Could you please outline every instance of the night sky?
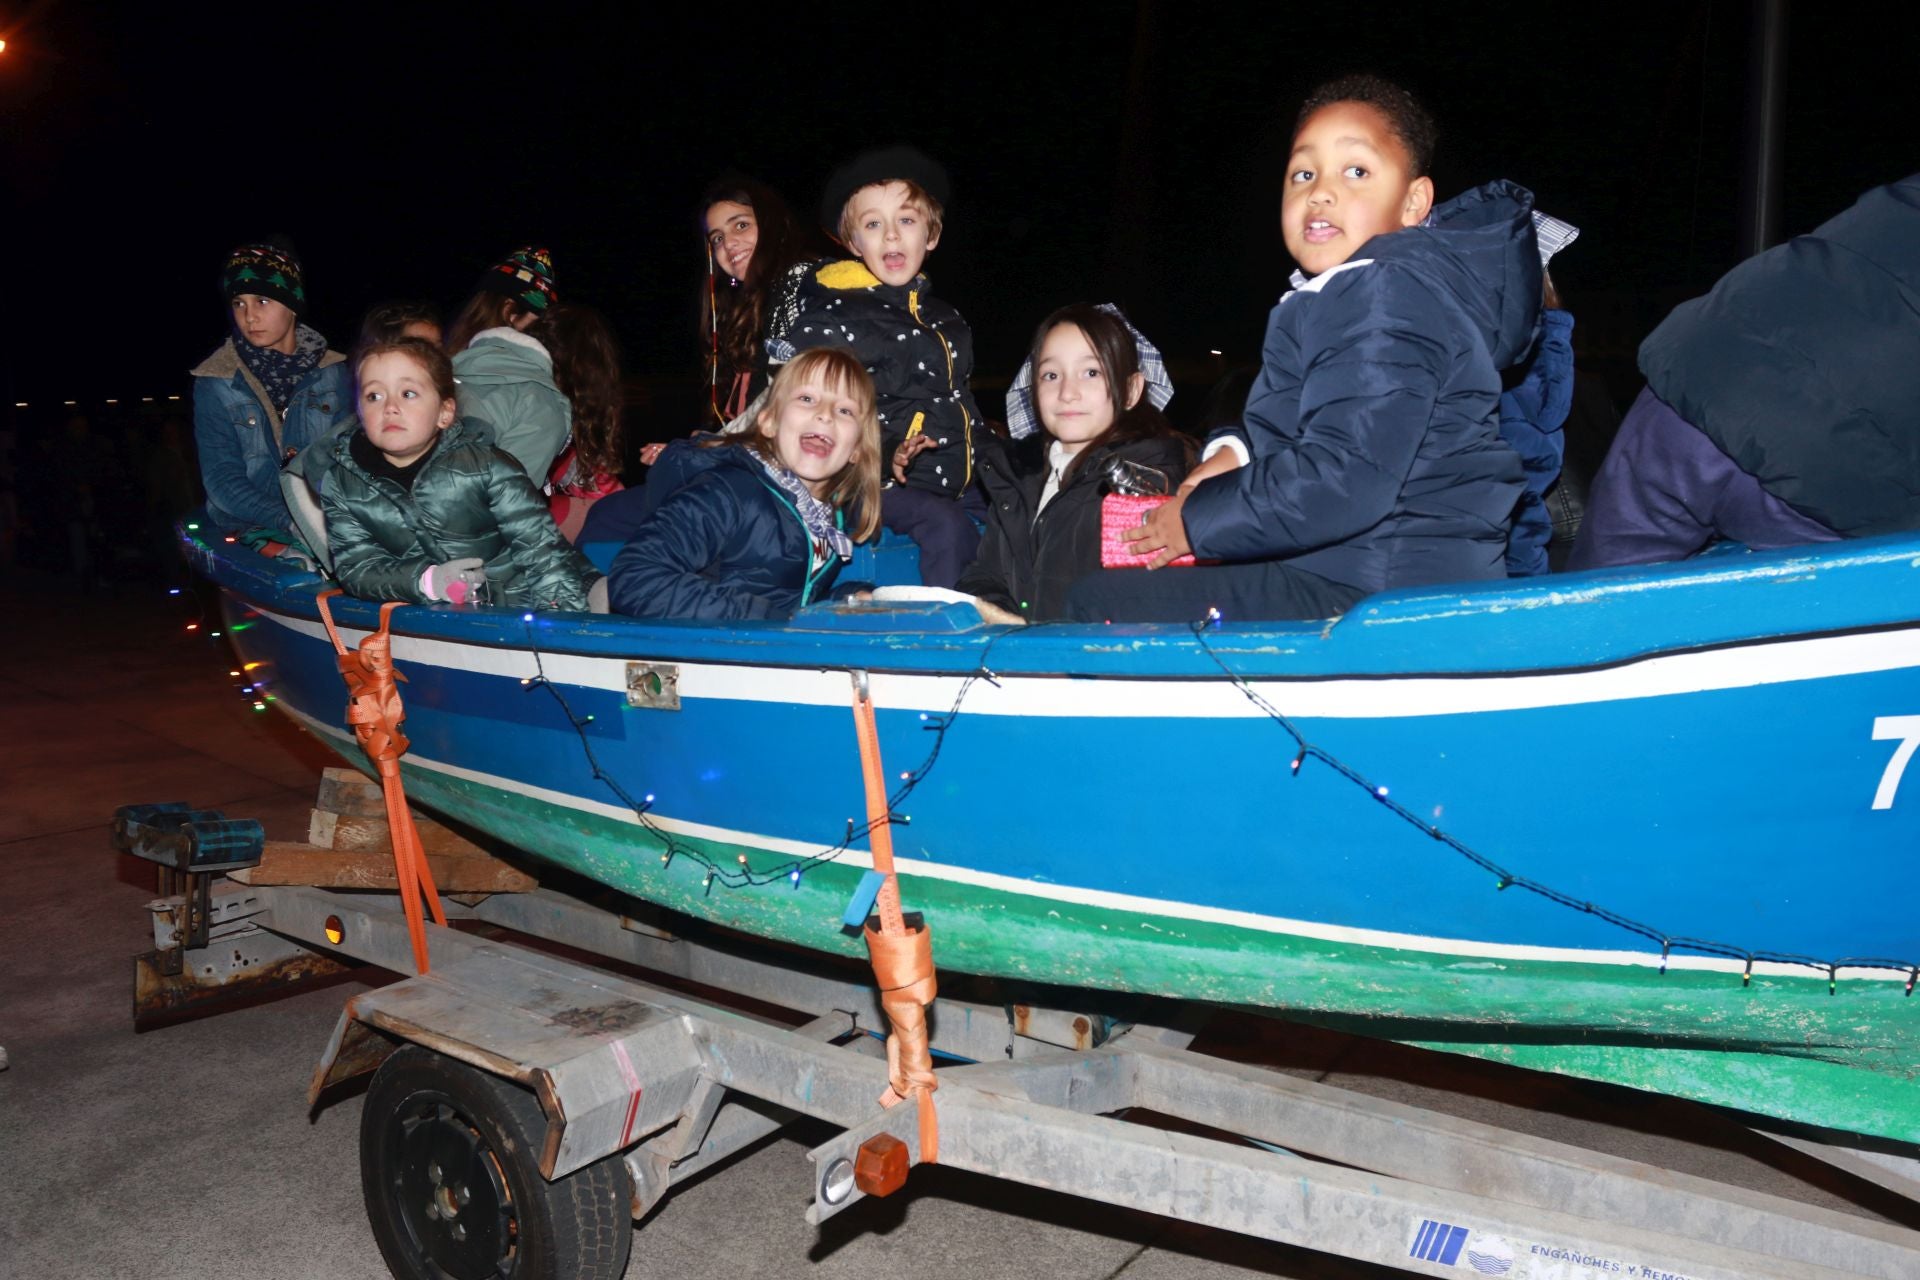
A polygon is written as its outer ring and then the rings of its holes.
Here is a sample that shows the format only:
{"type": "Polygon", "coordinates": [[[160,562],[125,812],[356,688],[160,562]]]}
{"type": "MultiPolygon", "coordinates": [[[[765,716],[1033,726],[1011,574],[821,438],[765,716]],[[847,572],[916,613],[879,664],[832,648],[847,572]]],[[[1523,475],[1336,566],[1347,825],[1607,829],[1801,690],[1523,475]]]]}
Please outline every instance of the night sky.
{"type": "MultiPolygon", "coordinates": [[[[1734,261],[1750,9],[1730,0],[1606,5],[1004,5],[797,6],[777,17],[744,5],[513,5],[511,21],[475,19],[473,7],[386,4],[100,5],[71,2],[0,5],[0,169],[7,282],[0,384],[6,403],[185,394],[188,369],[225,334],[215,276],[229,246],[276,231],[291,235],[306,261],[317,326],[344,347],[366,304],[421,295],[455,308],[486,263],[519,242],[551,245],[562,296],[607,310],[623,338],[631,372],[663,387],[696,385],[695,293],[703,267],[693,204],[712,176],[731,168],[762,176],[813,217],[824,173],[862,146],[910,140],[951,168],[956,196],[929,274],[975,326],[983,377],[1006,376],[1044,313],[1074,299],[1116,300],[1176,359],[1215,348],[1251,360],[1289,267],[1277,233],[1278,181],[1295,106],[1312,85],[1345,71],[1373,70],[1404,81],[1429,102],[1442,128],[1436,179],[1442,197],[1489,178],[1511,177],[1586,232],[1554,272],[1580,324],[1582,359],[1630,371],[1631,349],[1673,302],[1703,290],[1734,261]]],[[[1920,99],[1911,29],[1890,27],[1894,6],[1795,5],[1787,56],[1784,231],[1806,231],[1866,189],[1920,168],[1920,99]]]]}

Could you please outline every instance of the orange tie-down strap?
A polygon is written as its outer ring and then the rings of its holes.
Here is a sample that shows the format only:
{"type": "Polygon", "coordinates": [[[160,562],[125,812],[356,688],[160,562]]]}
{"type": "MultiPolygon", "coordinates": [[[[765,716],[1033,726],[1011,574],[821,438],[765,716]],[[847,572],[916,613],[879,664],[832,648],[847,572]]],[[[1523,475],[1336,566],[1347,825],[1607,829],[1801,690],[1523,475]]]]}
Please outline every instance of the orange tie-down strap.
{"type": "Polygon", "coordinates": [[[447,922],[405,794],[398,759],[410,746],[400,727],[406,715],[396,682],[404,678],[393,666],[389,628],[391,614],[402,602],[385,602],[380,611],[379,629],[366,636],[356,650],[347,650],[331,615],[329,598],[343,593],[333,588],[317,595],[318,608],[336,651],[338,666],[350,696],[345,717],[381,777],[395,863],[397,881],[418,973],[428,973],[429,963],[421,897],[438,925],[447,922]]]}
{"type": "Polygon", "coordinates": [[[926,1007],[936,998],[937,986],[929,926],[909,927],[902,910],[892,853],[889,804],[873,706],[864,688],[857,681],[853,706],[859,743],[874,869],[885,877],[876,899],[877,922],[870,919],[863,932],[891,1033],[886,1042],[890,1084],[879,1100],[887,1108],[913,1097],[917,1106],[921,1162],[931,1164],[938,1160],[938,1125],[932,1096],[939,1083],[932,1066],[926,1007]]]}

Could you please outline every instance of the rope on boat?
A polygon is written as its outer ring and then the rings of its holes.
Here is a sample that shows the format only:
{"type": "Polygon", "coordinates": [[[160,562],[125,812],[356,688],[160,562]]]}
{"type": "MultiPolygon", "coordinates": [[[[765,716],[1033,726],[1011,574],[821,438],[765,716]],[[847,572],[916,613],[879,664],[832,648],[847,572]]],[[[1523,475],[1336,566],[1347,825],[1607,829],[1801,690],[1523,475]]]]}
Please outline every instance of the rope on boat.
{"type": "Polygon", "coordinates": [[[318,609],[336,651],[338,666],[350,696],[345,718],[381,776],[399,890],[417,970],[422,975],[430,970],[421,898],[425,900],[435,922],[444,926],[447,922],[405,794],[398,761],[410,745],[400,728],[406,713],[395,681],[403,678],[392,665],[390,618],[400,601],[381,605],[378,629],[366,635],[356,650],[348,650],[331,615],[329,598],[343,593],[337,588],[318,593],[318,609]]]}
{"type": "Polygon", "coordinates": [[[886,788],[875,714],[865,671],[854,671],[853,707],[868,815],[873,868],[883,877],[875,902],[877,914],[866,921],[862,930],[891,1032],[886,1041],[890,1084],[879,1100],[887,1108],[913,1097],[917,1104],[921,1162],[937,1163],[938,1131],[932,1096],[939,1084],[932,1066],[926,1008],[937,995],[930,927],[921,919],[909,919],[902,910],[891,842],[891,809],[886,788]]]}

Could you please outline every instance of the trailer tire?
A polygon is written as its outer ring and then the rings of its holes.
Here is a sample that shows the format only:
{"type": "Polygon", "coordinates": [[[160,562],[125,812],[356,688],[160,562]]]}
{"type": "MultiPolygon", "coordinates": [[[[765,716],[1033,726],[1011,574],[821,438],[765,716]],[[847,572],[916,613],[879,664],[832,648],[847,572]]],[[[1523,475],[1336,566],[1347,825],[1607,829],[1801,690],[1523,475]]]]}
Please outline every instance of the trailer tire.
{"type": "Polygon", "coordinates": [[[627,1267],[633,1232],[630,1177],[618,1154],[549,1183],[537,1165],[546,1121],[531,1091],[421,1046],[407,1045],[394,1052],[378,1070],[366,1096],[361,1123],[362,1189],[373,1234],[393,1275],[409,1280],[620,1280],[627,1267]]]}

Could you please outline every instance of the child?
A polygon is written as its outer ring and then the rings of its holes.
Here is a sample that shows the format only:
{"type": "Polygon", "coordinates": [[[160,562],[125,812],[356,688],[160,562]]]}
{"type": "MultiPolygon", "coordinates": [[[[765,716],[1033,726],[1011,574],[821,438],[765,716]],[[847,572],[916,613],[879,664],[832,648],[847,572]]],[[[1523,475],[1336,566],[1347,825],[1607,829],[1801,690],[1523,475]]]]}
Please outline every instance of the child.
{"type": "Polygon", "coordinates": [[[1565,446],[1563,427],[1571,407],[1574,379],[1574,360],[1571,342],[1574,316],[1563,308],[1546,270],[1546,240],[1551,229],[1566,228],[1564,243],[1570,243],[1578,230],[1536,214],[1535,225],[1543,245],[1543,305],[1539,343],[1521,367],[1509,372],[1519,380],[1500,395],[1500,437],[1520,454],[1526,487],[1515,513],[1505,560],[1508,577],[1537,576],[1549,572],[1548,545],[1554,534],[1554,523],[1545,500],[1560,478],[1565,446]]]}
{"type": "Polygon", "coordinates": [[[753,431],[709,438],[700,446],[681,446],[705,464],[646,517],[612,562],[610,596],[613,611],[636,616],[719,620],[784,618],[825,595],[856,542],[871,537],[879,521],[879,434],[872,383],[857,358],[844,349],[826,348],[800,353],[778,371],[753,431]]]}
{"type": "Polygon", "coordinates": [[[1160,412],[1173,393],[1158,352],[1114,307],[1074,304],[1052,313],[1036,331],[1031,353],[1008,394],[1008,421],[1016,440],[1008,457],[983,450],[980,474],[991,512],[978,556],[961,577],[957,589],[977,597],[988,622],[1015,623],[1063,618],[1067,589],[1078,578],[1101,568],[1101,502],[1107,465],[1120,459],[1161,472],[1170,490],[1188,472],[1189,449],[1160,412]],[[1032,430],[1036,412],[1045,433],[1032,430]]]}
{"type": "Polygon", "coordinates": [[[523,245],[484,273],[474,293],[456,319],[447,343],[450,354],[462,352],[478,333],[505,326],[523,332],[557,298],[551,254],[546,248],[523,245]]]}
{"type": "Polygon", "coordinates": [[[545,249],[522,248],[484,275],[478,291],[457,320],[448,346],[459,391],[459,415],[484,423],[491,429],[494,446],[514,457],[538,486],[546,483],[555,460],[570,436],[570,404],[554,380],[554,355],[534,328],[556,303],[550,257],[545,249]]]}
{"type": "Polygon", "coordinates": [[[709,402],[713,427],[723,426],[744,412],[749,402],[764,390],[771,376],[765,338],[783,336],[797,306],[795,296],[802,281],[811,274],[806,241],[784,201],[772,189],[746,178],[715,183],[701,203],[708,271],[702,306],[703,335],[708,341],[709,402]]]}
{"type": "Polygon", "coordinates": [[[947,188],[944,172],[924,155],[907,147],[864,154],[829,179],[821,215],[857,258],[822,266],[801,290],[800,313],[784,340],[769,343],[775,361],[798,351],[825,346],[851,347],[873,379],[887,467],[893,482],[881,499],[885,527],[910,537],[919,545],[921,578],[926,585],[952,588],[980,544],[973,515],[986,516],[975,475],[975,435],[986,430],[968,383],[973,361],[971,330],[955,309],[932,298],[921,268],[941,237],[947,188]]]}
{"type": "Polygon", "coordinates": [[[218,350],[194,370],[194,430],[211,521],[223,530],[288,529],[291,516],[282,495],[279,474],[283,462],[352,416],[352,392],[344,356],[329,349],[320,334],[299,320],[307,305],[301,265],[289,246],[279,242],[242,245],[229,255],[220,283],[229,307],[232,333],[218,350]]]}
{"type": "Polygon", "coordinates": [[[368,310],[363,319],[356,349],[364,349],[377,343],[388,342],[404,337],[420,338],[438,346],[445,340],[439,309],[429,302],[414,300],[397,300],[378,304],[368,310]]]}
{"type": "Polygon", "coordinates": [[[1523,484],[1519,459],[1498,435],[1499,372],[1527,351],[1535,331],[1542,286],[1528,191],[1494,182],[1434,209],[1430,166],[1434,132],[1430,118],[1407,91],[1373,76],[1337,80],[1312,94],[1299,115],[1282,203],[1283,236],[1302,273],[1271,315],[1259,377],[1247,403],[1243,439],[1222,438],[1172,501],[1151,512],[1129,539],[1156,567],[1186,553],[1230,563],[1165,573],[1124,571],[1089,576],[1070,592],[1069,613],[1078,620],[1194,621],[1216,608],[1232,619],[1307,619],[1340,615],[1366,593],[1432,583],[1503,578],[1508,529],[1523,484]]]}
{"type": "Polygon", "coordinates": [[[1648,384],[1628,412],[1595,479],[1569,569],[1662,562],[1691,555],[1720,538],[1761,550],[1920,529],[1920,328],[1914,302],[1920,284],[1920,173],[1863,194],[1853,206],[1811,231],[1739,263],[1704,296],[1682,303],[1646,338],[1637,355],[1648,384]]]}
{"type": "Polygon", "coordinates": [[[569,542],[576,540],[588,511],[598,500],[621,489],[623,383],[620,352],[612,330],[600,313],[583,305],[555,304],[536,323],[531,332],[546,344],[553,358],[553,382],[568,402],[570,437],[547,475],[550,512],[569,542]]]}
{"type": "Polygon", "coordinates": [[[497,603],[515,608],[604,609],[604,585],[585,559],[562,539],[537,490],[510,457],[489,445],[485,430],[457,417],[450,360],[442,349],[417,338],[374,344],[359,356],[358,368],[360,431],[339,435],[321,495],[336,577],[348,592],[370,599],[497,603]]]}

